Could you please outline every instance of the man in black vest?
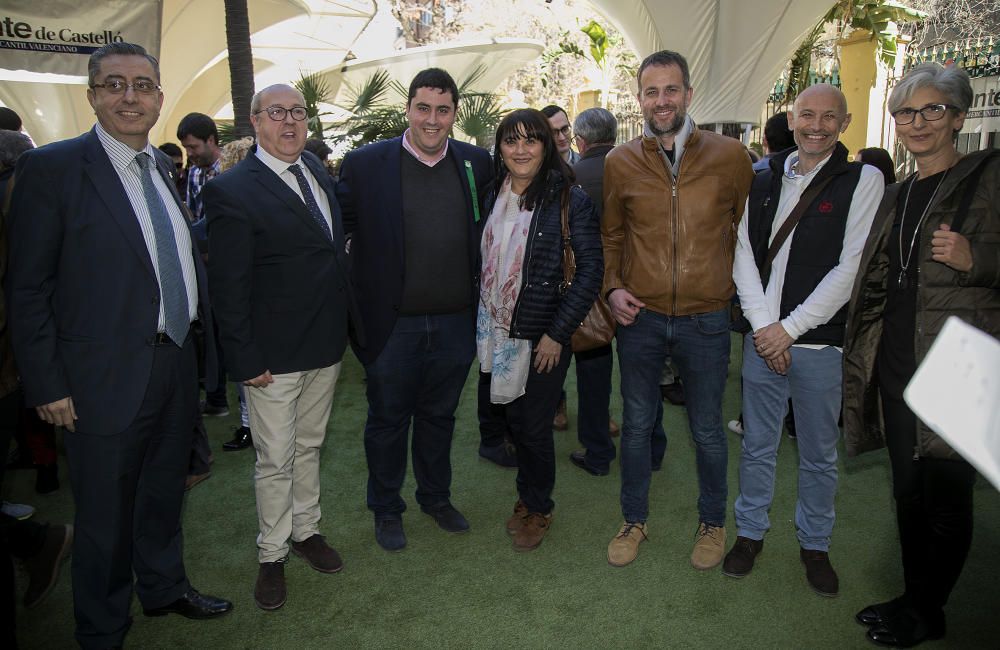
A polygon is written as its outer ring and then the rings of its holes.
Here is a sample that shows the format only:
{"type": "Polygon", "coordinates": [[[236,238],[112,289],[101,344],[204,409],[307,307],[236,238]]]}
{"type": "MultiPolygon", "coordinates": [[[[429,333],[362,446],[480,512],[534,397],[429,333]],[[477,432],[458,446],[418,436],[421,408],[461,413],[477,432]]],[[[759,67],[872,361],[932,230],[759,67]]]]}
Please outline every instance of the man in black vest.
{"type": "Polygon", "coordinates": [[[733,273],[743,311],[752,326],[745,343],[742,372],[744,428],[740,466],[740,493],[734,505],[739,537],[723,562],[723,574],[740,578],[750,573],[770,523],[768,517],[774,486],[774,469],[781,428],[789,397],[794,401],[799,458],[798,499],[794,521],[809,584],[821,596],[836,596],[840,583],[827,554],[835,518],[834,503],[837,485],[838,414],[841,402],[841,362],[846,309],[863,246],[884,190],[881,172],[870,166],[847,162],[847,149],[837,140],[851,121],[842,92],[822,83],[801,92],[788,116],[797,147],[772,158],[768,169],[756,175],[739,230],[733,273]]]}
{"type": "Polygon", "coordinates": [[[376,542],[387,551],[400,551],[407,545],[401,517],[407,506],[400,494],[407,466],[407,439],[412,422],[412,451],[417,503],[445,532],[466,532],[470,525],[450,501],[451,468],[450,455],[456,409],[475,354],[475,313],[479,267],[479,224],[487,216],[480,211],[486,187],[493,175],[488,151],[450,138],[459,100],[457,85],[446,71],[434,67],[418,73],[410,83],[406,113],[409,126],[403,136],[373,143],[345,156],[336,193],[343,209],[345,229],[351,239],[352,275],[358,296],[367,344],[353,347],[366,372],[369,408],[364,437],[369,472],[367,502],[374,515],[376,542]]]}

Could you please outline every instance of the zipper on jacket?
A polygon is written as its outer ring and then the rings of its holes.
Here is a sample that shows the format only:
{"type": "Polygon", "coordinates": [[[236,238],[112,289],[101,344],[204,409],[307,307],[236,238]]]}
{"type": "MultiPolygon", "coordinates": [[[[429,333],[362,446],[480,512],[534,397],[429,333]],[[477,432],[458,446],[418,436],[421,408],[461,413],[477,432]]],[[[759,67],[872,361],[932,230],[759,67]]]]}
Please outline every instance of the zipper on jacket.
{"type": "Polygon", "coordinates": [[[679,268],[677,254],[678,218],[678,200],[677,183],[678,179],[675,177],[671,179],[672,231],[673,261],[672,286],[672,316],[677,314],[677,279],[679,268]]]}
{"type": "Polygon", "coordinates": [[[523,294],[523,290],[527,287],[528,275],[528,271],[534,248],[534,242],[540,233],[534,232],[540,218],[543,200],[539,200],[533,211],[533,215],[529,227],[529,234],[526,251],[522,265],[522,282],[518,297],[511,314],[511,330],[507,336],[513,338],[515,334],[514,328],[517,323],[517,317],[519,308],[523,294]]]}

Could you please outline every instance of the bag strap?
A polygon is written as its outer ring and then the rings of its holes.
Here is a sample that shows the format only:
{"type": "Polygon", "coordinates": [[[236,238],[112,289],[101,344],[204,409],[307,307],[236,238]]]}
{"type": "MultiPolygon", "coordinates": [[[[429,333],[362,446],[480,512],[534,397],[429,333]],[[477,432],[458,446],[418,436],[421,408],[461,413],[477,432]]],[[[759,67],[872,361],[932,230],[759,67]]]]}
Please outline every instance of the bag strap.
{"type": "Polygon", "coordinates": [[[562,191],[560,205],[561,232],[563,243],[563,260],[564,290],[569,286],[575,274],[575,256],[572,250],[568,214],[570,193],[568,187],[562,191]]]}
{"type": "Polygon", "coordinates": [[[992,151],[969,175],[966,182],[962,186],[966,188],[955,216],[950,226],[952,232],[959,233],[969,210],[977,188],[981,176],[989,162],[997,153],[992,151]]]}
{"type": "Polygon", "coordinates": [[[808,208],[832,179],[833,174],[817,182],[813,182],[802,194],[792,212],[782,224],[771,243],[760,271],[760,276],[762,283],[766,283],[769,277],[772,264],[778,252],[808,208]]]}

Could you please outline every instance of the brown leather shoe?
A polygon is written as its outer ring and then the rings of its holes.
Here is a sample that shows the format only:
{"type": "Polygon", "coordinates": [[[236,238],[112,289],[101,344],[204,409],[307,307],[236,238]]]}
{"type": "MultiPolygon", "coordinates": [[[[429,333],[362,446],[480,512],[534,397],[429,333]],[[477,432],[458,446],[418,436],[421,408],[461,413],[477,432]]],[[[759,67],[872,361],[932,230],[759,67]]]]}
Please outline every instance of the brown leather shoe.
{"type": "Polygon", "coordinates": [[[329,546],[321,534],[315,534],[300,542],[291,541],[291,549],[294,554],[304,559],[314,570],[325,573],[337,573],[343,568],[343,562],[337,551],[329,546]]]}
{"type": "Polygon", "coordinates": [[[695,543],[691,557],[691,565],[700,570],[706,570],[714,567],[721,563],[725,552],[726,536],[726,530],[724,526],[713,526],[701,521],[695,536],[695,543]]]}
{"type": "Polygon", "coordinates": [[[287,594],[284,573],[284,562],[266,562],[260,564],[258,576],[255,586],[254,595],[255,601],[258,607],[265,610],[276,610],[285,604],[287,594]]]}
{"type": "Polygon", "coordinates": [[[189,490],[200,483],[207,479],[211,477],[211,472],[207,472],[203,474],[191,475],[187,475],[185,482],[185,491],[189,490]]]}
{"type": "Polygon", "coordinates": [[[25,560],[25,567],[28,571],[29,583],[23,602],[26,609],[31,609],[41,602],[54,586],[58,577],[61,563],[71,552],[73,540],[73,527],[68,524],[63,525],[49,525],[46,531],[41,549],[33,556],[25,560]]]}
{"type": "Polygon", "coordinates": [[[539,546],[547,533],[551,523],[552,517],[551,513],[547,515],[536,512],[530,512],[524,518],[522,527],[514,534],[513,543],[514,550],[523,552],[533,550],[539,546]]]}
{"type": "Polygon", "coordinates": [[[810,586],[817,594],[827,597],[836,597],[839,592],[839,579],[830,562],[828,552],[817,550],[808,550],[800,547],[800,559],[805,567],[807,580],[810,586]]]}
{"type": "Polygon", "coordinates": [[[553,429],[557,431],[566,431],[568,428],[567,401],[564,399],[559,402],[553,422],[553,429]]]}
{"type": "Polygon", "coordinates": [[[524,523],[524,517],[529,513],[526,504],[521,500],[519,498],[514,507],[513,513],[508,519],[506,523],[506,529],[509,535],[515,535],[522,527],[524,523]]]}
{"type": "Polygon", "coordinates": [[[609,421],[609,437],[618,437],[620,434],[620,427],[618,423],[612,418],[609,421]]]}

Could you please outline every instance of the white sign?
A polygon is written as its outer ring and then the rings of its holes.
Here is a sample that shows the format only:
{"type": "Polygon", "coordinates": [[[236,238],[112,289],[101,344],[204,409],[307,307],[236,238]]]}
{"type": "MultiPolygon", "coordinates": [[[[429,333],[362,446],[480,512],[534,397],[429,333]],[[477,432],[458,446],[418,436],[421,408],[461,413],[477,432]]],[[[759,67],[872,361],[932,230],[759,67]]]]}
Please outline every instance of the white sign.
{"type": "Polygon", "coordinates": [[[916,415],[978,470],[1000,491],[1000,382],[1000,340],[951,315],[946,322],[904,392],[904,399],[916,415]]]}
{"type": "Polygon", "coordinates": [[[155,57],[159,55],[162,8],[162,0],[31,0],[4,0],[0,9],[0,69],[86,76],[88,57],[98,48],[111,42],[127,42],[139,44],[155,57]]]}
{"type": "Polygon", "coordinates": [[[965,122],[961,134],[978,134],[978,146],[970,146],[969,150],[986,149],[990,143],[990,134],[995,133],[993,147],[1000,147],[1000,122],[1000,76],[988,76],[971,79],[973,94],[973,102],[966,116],[965,122]]]}

